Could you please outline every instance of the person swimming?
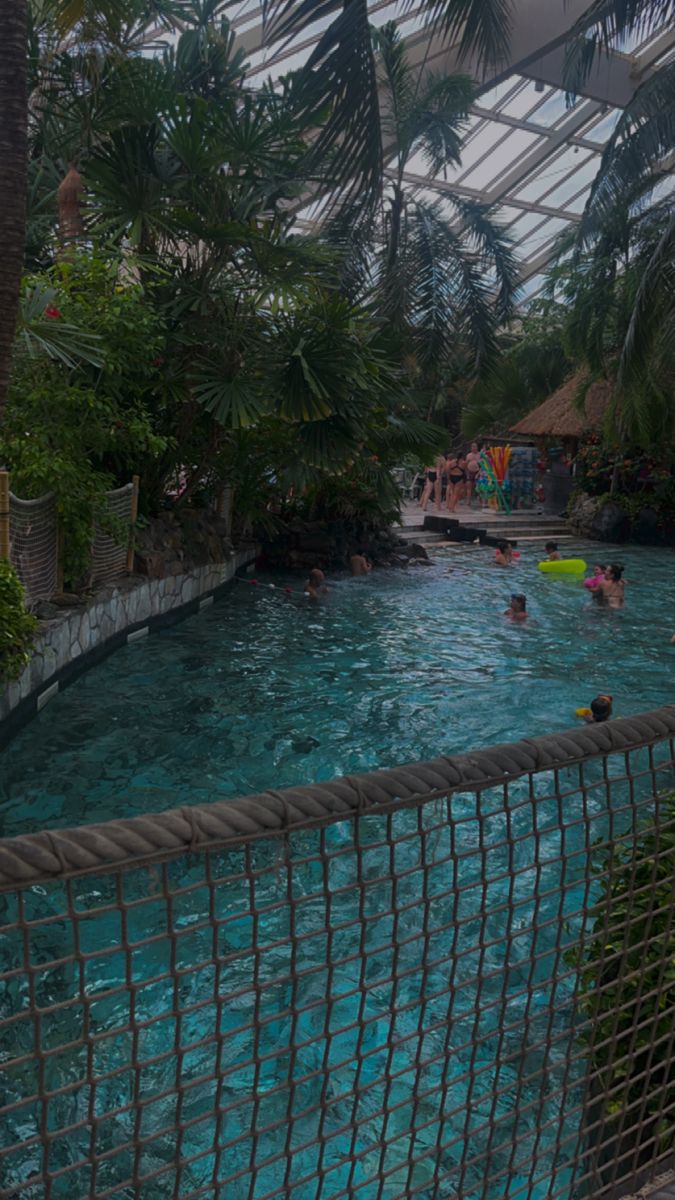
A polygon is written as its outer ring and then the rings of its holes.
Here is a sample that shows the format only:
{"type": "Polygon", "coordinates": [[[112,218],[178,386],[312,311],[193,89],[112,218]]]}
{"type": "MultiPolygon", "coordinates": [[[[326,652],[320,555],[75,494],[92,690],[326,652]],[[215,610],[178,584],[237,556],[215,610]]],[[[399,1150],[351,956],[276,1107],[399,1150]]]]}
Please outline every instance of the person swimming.
{"type": "Polygon", "coordinates": [[[509,608],[503,613],[508,619],[516,621],[522,621],[527,619],[528,615],[526,607],[526,596],[522,593],[513,593],[511,597],[509,608]]]}
{"type": "Polygon", "coordinates": [[[625,582],[622,577],[624,568],[621,564],[610,564],[606,570],[604,580],[595,587],[591,588],[592,593],[598,597],[602,602],[613,608],[621,608],[624,603],[625,582]]]}
{"type": "Polygon", "coordinates": [[[507,541],[501,541],[498,544],[495,554],[494,564],[501,567],[506,567],[511,565],[513,561],[513,549],[507,541]]]}
{"type": "Polygon", "coordinates": [[[582,708],[577,710],[577,715],[581,717],[587,723],[601,723],[611,718],[612,714],[612,705],[613,697],[608,694],[600,694],[592,700],[589,708],[582,708]]]}
{"type": "Polygon", "coordinates": [[[303,587],[303,592],[311,599],[318,599],[320,594],[324,594],[328,593],[328,588],[325,584],[325,576],[323,571],[317,568],[310,570],[309,576],[303,587]]]}
{"type": "Polygon", "coordinates": [[[350,567],[352,576],[364,576],[370,573],[372,569],[372,565],[362,549],[358,553],[354,554],[350,557],[350,567]]]}
{"type": "Polygon", "coordinates": [[[548,561],[561,561],[562,557],[558,550],[558,545],[555,541],[550,541],[545,544],[545,549],[548,561]]]}

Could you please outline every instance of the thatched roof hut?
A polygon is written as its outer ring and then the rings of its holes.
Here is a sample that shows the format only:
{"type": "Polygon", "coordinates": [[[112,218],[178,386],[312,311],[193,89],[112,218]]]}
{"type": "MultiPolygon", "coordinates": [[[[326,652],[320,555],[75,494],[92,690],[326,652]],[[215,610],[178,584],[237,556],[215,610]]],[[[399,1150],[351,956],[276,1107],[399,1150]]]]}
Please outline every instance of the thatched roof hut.
{"type": "Polygon", "coordinates": [[[578,397],[584,382],[585,372],[581,370],[573,375],[542,403],[511,427],[511,433],[538,437],[581,438],[584,434],[601,429],[612,394],[612,384],[605,380],[592,382],[586,392],[583,409],[578,406],[578,397]]]}

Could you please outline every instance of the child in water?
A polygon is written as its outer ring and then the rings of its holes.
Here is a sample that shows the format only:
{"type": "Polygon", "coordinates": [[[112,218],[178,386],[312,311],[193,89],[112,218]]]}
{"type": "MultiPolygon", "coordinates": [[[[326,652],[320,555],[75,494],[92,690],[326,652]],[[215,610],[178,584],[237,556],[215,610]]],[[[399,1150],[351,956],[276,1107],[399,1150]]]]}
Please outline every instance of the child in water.
{"type": "Polygon", "coordinates": [[[545,544],[545,549],[548,561],[561,561],[561,556],[558,550],[558,545],[555,541],[550,541],[545,544]]]}
{"type": "Polygon", "coordinates": [[[586,588],[592,589],[597,588],[605,581],[606,573],[606,568],[604,564],[598,564],[593,565],[592,570],[593,574],[588,578],[583,581],[586,588]]]}
{"type": "Polygon", "coordinates": [[[607,694],[600,694],[593,699],[589,708],[578,709],[577,714],[587,723],[601,723],[611,718],[612,712],[612,696],[607,694]]]}
{"type": "Polygon", "coordinates": [[[498,544],[495,554],[495,565],[502,567],[506,567],[511,565],[513,561],[513,552],[511,546],[507,541],[501,541],[498,544]]]}
{"type": "Polygon", "coordinates": [[[509,607],[504,613],[507,618],[514,621],[522,621],[526,619],[528,615],[526,609],[526,596],[522,593],[515,593],[511,595],[511,601],[509,607]]]}

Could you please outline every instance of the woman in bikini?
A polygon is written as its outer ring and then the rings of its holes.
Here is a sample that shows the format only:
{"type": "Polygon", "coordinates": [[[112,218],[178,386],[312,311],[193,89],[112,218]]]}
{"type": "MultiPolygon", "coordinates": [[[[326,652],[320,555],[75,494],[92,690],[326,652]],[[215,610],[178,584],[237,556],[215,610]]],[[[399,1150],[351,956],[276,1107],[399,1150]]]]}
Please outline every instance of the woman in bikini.
{"type": "Polygon", "coordinates": [[[426,511],[427,505],[432,494],[436,491],[439,478],[437,468],[426,467],[425,472],[425,481],[424,486],[419,503],[422,511],[426,511]]]}
{"type": "Polygon", "coordinates": [[[625,582],[622,577],[624,569],[622,565],[612,564],[606,569],[605,580],[596,587],[591,588],[593,595],[598,597],[602,603],[606,603],[611,608],[622,608],[624,603],[625,582]]]}
{"type": "Polygon", "coordinates": [[[460,499],[463,497],[467,475],[466,468],[466,460],[462,457],[455,457],[448,459],[448,481],[447,504],[448,512],[454,512],[460,499]]]}

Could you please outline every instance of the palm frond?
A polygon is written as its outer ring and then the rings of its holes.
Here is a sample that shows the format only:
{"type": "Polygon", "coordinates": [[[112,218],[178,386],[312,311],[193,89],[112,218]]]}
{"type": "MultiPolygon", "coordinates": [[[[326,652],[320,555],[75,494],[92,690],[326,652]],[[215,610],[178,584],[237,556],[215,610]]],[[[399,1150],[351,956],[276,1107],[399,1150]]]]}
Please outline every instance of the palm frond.
{"type": "Polygon", "coordinates": [[[60,363],[69,370],[83,363],[98,367],[102,367],[102,351],[101,340],[98,336],[63,319],[58,308],[59,296],[57,290],[38,280],[24,287],[21,298],[17,331],[17,342],[29,358],[47,357],[60,363]]]}
{"type": "Polygon", "coordinates": [[[443,77],[429,74],[424,81],[424,85],[409,108],[401,132],[403,144],[407,155],[419,146],[431,172],[435,175],[440,174],[450,164],[458,164],[461,160],[461,147],[471,105],[476,97],[476,87],[469,76],[458,74],[443,77]]]}
{"type": "MultiPolygon", "coordinates": [[[[331,172],[348,196],[361,193],[375,204],[380,192],[383,160],[381,124],[374,51],[372,46],[368,16],[368,0],[350,0],[342,12],[323,33],[308,60],[296,77],[296,102],[300,111],[308,115],[324,110],[326,114],[318,135],[308,153],[304,171],[313,176],[327,159],[331,162],[331,172]]],[[[290,23],[296,28],[296,17],[292,13],[282,27],[290,23]]],[[[316,4],[311,6],[316,18],[316,4]]]]}
{"type": "Polygon", "coordinates": [[[476,54],[478,68],[493,68],[505,62],[508,54],[514,7],[512,0],[426,0],[425,7],[429,12],[433,28],[441,33],[446,41],[458,47],[460,59],[469,59],[476,54]]]}
{"type": "Polygon", "coordinates": [[[620,389],[630,385],[630,380],[648,373],[651,367],[652,352],[656,343],[672,348],[672,339],[675,329],[675,215],[671,215],[643,269],[620,359],[617,380],[620,389]]]}
{"type": "Polygon", "coordinates": [[[675,60],[644,81],[624,111],[603,153],[599,170],[591,189],[579,230],[578,237],[581,242],[595,235],[605,221],[608,213],[618,205],[625,204],[627,194],[634,196],[653,185],[658,178],[659,166],[672,152],[675,141],[675,60]]]}
{"type": "Polygon", "coordinates": [[[451,192],[446,196],[461,218],[463,232],[469,243],[478,253],[485,272],[494,271],[496,287],[496,311],[500,320],[506,322],[511,318],[519,289],[519,271],[510,236],[500,225],[491,219],[488,207],[475,200],[465,198],[451,192]]]}

